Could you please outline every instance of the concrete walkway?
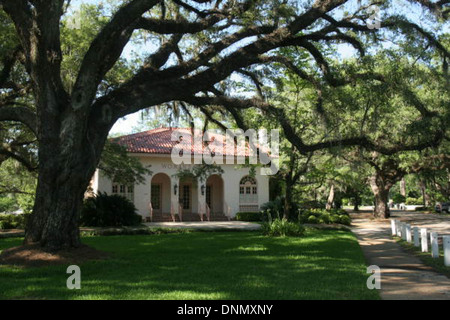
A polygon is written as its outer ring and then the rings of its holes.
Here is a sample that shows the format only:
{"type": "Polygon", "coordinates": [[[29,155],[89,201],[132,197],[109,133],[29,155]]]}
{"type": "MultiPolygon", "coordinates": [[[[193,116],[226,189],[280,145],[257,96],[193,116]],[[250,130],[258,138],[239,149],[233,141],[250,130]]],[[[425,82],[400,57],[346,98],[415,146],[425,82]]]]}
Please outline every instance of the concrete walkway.
{"type": "Polygon", "coordinates": [[[150,227],[159,228],[186,229],[207,230],[231,230],[252,231],[260,229],[261,225],[256,223],[237,221],[222,221],[208,222],[161,222],[145,223],[143,224],[150,227]]]}
{"type": "MultiPolygon", "coordinates": [[[[390,220],[378,221],[373,221],[369,219],[367,215],[352,214],[353,219],[352,226],[352,230],[357,237],[366,259],[368,265],[376,265],[380,267],[381,271],[381,288],[380,292],[382,299],[389,300],[404,300],[408,299],[427,300],[450,300],[450,279],[443,275],[436,273],[429,267],[423,264],[420,259],[407,252],[391,238],[390,220]]],[[[425,217],[421,217],[423,222],[427,221],[425,217]]],[[[394,214],[398,218],[400,217],[394,214]]]]}

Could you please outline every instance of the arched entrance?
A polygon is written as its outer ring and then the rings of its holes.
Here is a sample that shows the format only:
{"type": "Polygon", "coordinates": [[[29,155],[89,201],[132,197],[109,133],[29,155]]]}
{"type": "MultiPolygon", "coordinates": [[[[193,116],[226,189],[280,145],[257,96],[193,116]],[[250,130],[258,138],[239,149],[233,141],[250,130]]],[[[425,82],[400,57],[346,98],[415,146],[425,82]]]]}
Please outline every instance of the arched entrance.
{"type": "Polygon", "coordinates": [[[224,214],[224,183],[222,178],[220,175],[214,174],[209,177],[206,182],[205,199],[206,203],[210,209],[212,214],[224,214]]]}
{"type": "Polygon", "coordinates": [[[188,177],[180,178],[179,185],[179,192],[178,197],[179,201],[179,205],[182,211],[182,214],[190,214],[196,212],[198,208],[198,204],[197,187],[196,183],[194,183],[193,179],[188,177]]]}
{"type": "Polygon", "coordinates": [[[158,173],[152,177],[151,182],[151,195],[150,199],[153,210],[153,212],[157,214],[170,213],[170,189],[171,183],[170,178],[167,174],[163,173],[158,173]]]}

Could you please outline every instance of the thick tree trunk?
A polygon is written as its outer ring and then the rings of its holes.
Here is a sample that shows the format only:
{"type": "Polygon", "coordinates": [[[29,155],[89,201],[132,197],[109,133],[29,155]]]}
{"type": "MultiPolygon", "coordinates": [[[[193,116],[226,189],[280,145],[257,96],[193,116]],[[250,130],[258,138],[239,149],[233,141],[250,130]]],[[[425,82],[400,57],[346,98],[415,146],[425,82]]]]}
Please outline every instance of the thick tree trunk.
{"type": "MultiPolygon", "coordinates": [[[[78,224],[84,194],[95,169],[95,162],[90,165],[83,166],[84,162],[79,160],[80,157],[75,154],[73,159],[68,163],[71,167],[71,173],[67,175],[58,171],[53,168],[48,168],[40,171],[33,213],[27,227],[25,239],[25,243],[32,243],[39,242],[42,246],[49,250],[56,250],[69,247],[78,247],[80,244],[80,240],[78,224]]],[[[77,151],[82,153],[82,150],[77,151]]]]}
{"type": "Polygon", "coordinates": [[[425,206],[428,207],[431,203],[431,198],[427,191],[427,185],[425,181],[421,180],[420,179],[419,184],[422,194],[424,207],[425,206]]]}
{"type": "Polygon", "coordinates": [[[332,184],[330,188],[328,199],[327,198],[326,210],[331,210],[333,206],[335,195],[335,188],[333,184],[332,184]]]}
{"type": "Polygon", "coordinates": [[[390,217],[390,210],[388,202],[389,200],[389,191],[393,184],[384,180],[380,172],[376,172],[370,179],[370,184],[372,191],[374,195],[374,209],[373,213],[375,218],[385,218],[385,219],[390,217]]]}
{"type": "Polygon", "coordinates": [[[65,248],[80,246],[79,219],[85,192],[94,173],[100,157],[101,151],[104,145],[108,130],[105,129],[103,134],[98,134],[93,131],[89,132],[83,125],[73,121],[65,121],[62,128],[54,128],[59,132],[53,136],[58,138],[40,141],[39,156],[39,175],[34,208],[26,229],[25,238],[25,243],[40,243],[45,250],[54,251],[65,248]]]}
{"type": "Polygon", "coordinates": [[[389,218],[390,216],[390,210],[388,202],[389,200],[389,190],[380,190],[376,192],[374,192],[375,205],[374,212],[374,216],[377,218],[389,218]]]}
{"type": "Polygon", "coordinates": [[[400,182],[400,193],[402,196],[406,198],[406,182],[404,178],[402,178],[400,182]]]}
{"type": "Polygon", "coordinates": [[[354,209],[352,210],[357,211],[359,211],[360,199],[360,197],[358,193],[356,192],[355,191],[354,198],[354,209]]]}

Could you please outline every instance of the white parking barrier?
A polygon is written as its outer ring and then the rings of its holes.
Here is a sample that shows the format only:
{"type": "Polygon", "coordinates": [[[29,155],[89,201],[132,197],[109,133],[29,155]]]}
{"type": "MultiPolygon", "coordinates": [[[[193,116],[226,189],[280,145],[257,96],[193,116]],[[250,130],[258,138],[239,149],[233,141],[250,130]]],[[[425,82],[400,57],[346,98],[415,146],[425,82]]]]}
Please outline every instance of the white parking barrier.
{"type": "Polygon", "coordinates": [[[414,245],[415,247],[419,247],[420,245],[420,240],[419,229],[418,227],[414,227],[413,230],[414,245]]]}
{"type": "Polygon", "coordinates": [[[426,228],[422,228],[420,229],[421,239],[421,246],[422,252],[428,252],[428,243],[427,230],[426,228]]]}
{"type": "Polygon", "coordinates": [[[402,223],[401,233],[402,235],[402,240],[406,241],[407,239],[407,233],[406,228],[407,230],[407,225],[406,223],[402,223]]]}
{"type": "Polygon", "coordinates": [[[401,237],[401,222],[398,220],[396,220],[397,236],[400,237],[401,237]]]}
{"type": "Polygon", "coordinates": [[[432,258],[438,258],[439,256],[438,236],[437,232],[431,232],[430,237],[431,246],[432,250],[431,255],[432,253],[432,258]]]}
{"type": "Polygon", "coordinates": [[[406,227],[406,240],[408,243],[412,243],[411,225],[409,224],[407,224],[406,227]]]}
{"type": "Polygon", "coordinates": [[[396,225],[396,220],[392,219],[391,220],[391,232],[392,236],[395,236],[397,232],[396,225]]]}
{"type": "Polygon", "coordinates": [[[445,266],[449,267],[450,265],[450,236],[444,236],[443,239],[444,257],[444,262],[445,266]]]}

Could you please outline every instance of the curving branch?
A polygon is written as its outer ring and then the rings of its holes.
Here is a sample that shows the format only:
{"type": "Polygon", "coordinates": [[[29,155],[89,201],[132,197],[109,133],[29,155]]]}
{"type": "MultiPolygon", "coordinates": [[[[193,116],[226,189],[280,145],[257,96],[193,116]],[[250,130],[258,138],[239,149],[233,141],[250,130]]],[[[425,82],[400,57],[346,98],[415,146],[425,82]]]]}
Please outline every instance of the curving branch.
{"type": "Polygon", "coordinates": [[[305,144],[300,136],[296,134],[295,130],[290,123],[284,111],[260,99],[242,99],[227,97],[226,96],[216,97],[194,96],[183,100],[195,106],[220,105],[237,109],[257,108],[277,118],[282,127],[286,137],[297,149],[301,154],[306,155],[311,152],[326,149],[359,146],[368,150],[375,151],[387,155],[391,155],[405,151],[420,151],[431,147],[435,147],[439,145],[444,137],[443,131],[437,131],[429,140],[407,145],[402,143],[398,143],[393,146],[387,146],[383,144],[378,144],[365,136],[352,137],[325,141],[312,144],[305,144]]]}
{"type": "Polygon", "coordinates": [[[17,107],[7,106],[0,108],[0,121],[15,121],[23,123],[25,125],[37,136],[37,119],[36,115],[34,111],[27,107],[17,107]]]}

